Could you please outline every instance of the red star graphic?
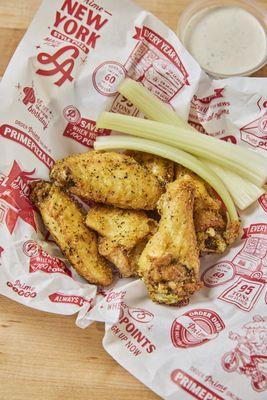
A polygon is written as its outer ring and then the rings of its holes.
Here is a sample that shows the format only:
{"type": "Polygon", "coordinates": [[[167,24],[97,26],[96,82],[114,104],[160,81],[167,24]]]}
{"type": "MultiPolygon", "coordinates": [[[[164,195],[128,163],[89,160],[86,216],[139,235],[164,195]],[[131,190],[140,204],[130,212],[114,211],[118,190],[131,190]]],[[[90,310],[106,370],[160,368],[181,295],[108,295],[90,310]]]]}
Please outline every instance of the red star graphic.
{"type": "Polygon", "coordinates": [[[22,171],[20,167],[15,160],[8,176],[4,177],[2,176],[0,180],[0,204],[2,199],[2,201],[9,206],[7,212],[5,221],[10,234],[12,234],[16,225],[18,218],[22,219],[36,230],[36,226],[34,218],[34,212],[33,207],[30,202],[28,198],[29,188],[29,183],[36,179],[29,177],[34,174],[35,170],[30,172],[22,171]]]}

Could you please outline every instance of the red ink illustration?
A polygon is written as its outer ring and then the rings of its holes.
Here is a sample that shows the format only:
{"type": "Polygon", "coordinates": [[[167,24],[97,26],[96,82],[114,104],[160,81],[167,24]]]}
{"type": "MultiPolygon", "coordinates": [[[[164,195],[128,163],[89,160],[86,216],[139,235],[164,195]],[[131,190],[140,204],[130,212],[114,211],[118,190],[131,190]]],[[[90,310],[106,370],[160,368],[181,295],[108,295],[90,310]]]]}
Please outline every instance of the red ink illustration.
{"type": "Polygon", "coordinates": [[[29,268],[29,272],[32,273],[39,271],[43,271],[43,272],[52,274],[53,273],[58,273],[66,275],[71,277],[72,275],[70,270],[66,266],[64,262],[58,258],[50,256],[47,252],[42,249],[42,247],[32,240],[28,240],[30,241],[25,242],[23,246],[23,250],[26,255],[30,258],[29,268]]]}
{"type": "Polygon", "coordinates": [[[54,303],[73,304],[78,306],[81,307],[86,303],[88,303],[91,309],[92,302],[92,299],[87,299],[82,296],[76,295],[68,295],[61,293],[57,292],[48,296],[50,301],[54,303]]]}
{"type": "Polygon", "coordinates": [[[224,323],[218,314],[212,310],[206,309],[195,309],[187,312],[180,316],[174,320],[171,329],[171,339],[174,347],[180,347],[184,348],[197,346],[205,343],[210,340],[215,339],[220,331],[222,331],[225,327],[224,323]]]}
{"type": "Polygon", "coordinates": [[[139,308],[128,308],[128,313],[135,321],[143,323],[147,323],[151,322],[154,317],[154,314],[147,310],[139,308]]]}
{"type": "Polygon", "coordinates": [[[34,213],[33,208],[28,198],[29,192],[29,182],[36,180],[31,176],[34,174],[35,170],[28,172],[22,170],[17,162],[15,160],[8,176],[2,175],[0,173],[0,224],[5,223],[11,235],[12,234],[19,218],[20,218],[30,225],[36,230],[36,226],[34,218],[34,213]]]}
{"type": "Polygon", "coordinates": [[[147,335],[147,331],[151,332],[152,326],[145,325],[155,316],[147,310],[133,308],[129,308],[127,304],[122,303],[120,308],[120,312],[119,319],[118,323],[112,326],[111,329],[112,333],[117,336],[120,341],[122,342],[129,353],[130,354],[136,357],[143,353],[147,355],[153,353],[157,348],[156,344],[152,342],[151,338],[147,335]]]}
{"type": "Polygon", "coordinates": [[[34,257],[38,255],[38,248],[39,248],[37,243],[36,242],[32,240],[27,240],[23,245],[23,251],[26,256],[30,257],[34,257]]]}
{"type": "Polygon", "coordinates": [[[117,62],[113,61],[106,61],[98,66],[95,70],[92,77],[93,84],[96,90],[101,94],[108,97],[113,96],[117,93],[117,88],[120,82],[124,79],[126,75],[126,71],[123,65],[117,62]]]}
{"type": "Polygon", "coordinates": [[[205,385],[184,371],[180,369],[175,369],[170,376],[171,381],[178,386],[183,390],[188,393],[194,398],[201,400],[224,400],[223,398],[205,385]]]}
{"type": "Polygon", "coordinates": [[[75,125],[79,123],[81,119],[81,115],[79,110],[74,106],[70,105],[70,106],[65,107],[63,111],[63,114],[66,120],[70,123],[75,125]]]}
{"type": "Polygon", "coordinates": [[[267,112],[265,111],[264,115],[263,115],[255,120],[247,124],[240,129],[241,139],[249,144],[253,147],[257,147],[262,149],[267,150],[267,112]]]}
{"type": "Polygon", "coordinates": [[[221,140],[227,141],[233,143],[233,144],[237,144],[237,141],[235,137],[231,135],[227,135],[229,136],[222,137],[221,140]]]}
{"type": "Polygon", "coordinates": [[[222,261],[213,265],[207,269],[205,271],[202,275],[201,279],[207,287],[214,287],[222,285],[231,280],[232,280],[235,275],[235,271],[234,267],[232,263],[228,261],[222,261]]]}
{"type": "Polygon", "coordinates": [[[256,279],[267,279],[267,224],[263,223],[256,223],[258,224],[253,224],[248,227],[244,229],[244,234],[242,239],[245,239],[244,244],[242,248],[237,254],[232,261],[236,269],[236,273],[242,276],[250,277],[256,279]]]}
{"type": "Polygon", "coordinates": [[[105,298],[106,302],[109,303],[118,301],[121,302],[124,298],[126,294],[126,291],[124,291],[118,290],[120,291],[113,290],[111,289],[107,294],[105,298]]]}
{"type": "Polygon", "coordinates": [[[66,46],[55,52],[55,54],[51,55],[47,53],[40,53],[37,57],[38,62],[43,65],[47,65],[51,67],[50,69],[38,69],[36,72],[37,74],[45,76],[51,76],[61,74],[61,76],[54,84],[60,87],[67,80],[71,82],[74,78],[71,74],[74,68],[75,64],[75,60],[79,55],[79,51],[76,47],[72,46],[66,46]],[[59,60],[63,55],[67,56],[66,53],[68,53],[68,58],[60,62],[59,60]]]}
{"type": "Polygon", "coordinates": [[[70,138],[83,145],[89,148],[93,148],[95,140],[99,136],[105,136],[109,135],[111,131],[106,129],[96,129],[96,121],[91,120],[80,116],[78,120],[78,115],[80,115],[79,110],[77,114],[73,108],[68,108],[68,114],[64,117],[69,120],[73,119],[73,121],[77,120],[76,122],[69,122],[64,131],[63,136],[70,138]]]}
{"type": "Polygon", "coordinates": [[[222,366],[224,370],[230,373],[235,372],[246,376],[251,379],[251,385],[254,390],[260,392],[267,390],[267,318],[258,315],[253,317],[253,320],[242,327],[245,332],[246,333],[242,335],[238,333],[229,332],[229,338],[234,341],[237,341],[235,348],[231,351],[224,354],[222,358],[222,366]]]}
{"type": "Polygon", "coordinates": [[[26,105],[30,104],[28,103],[34,104],[36,100],[35,96],[34,89],[30,87],[25,87],[23,90],[24,95],[25,93],[25,97],[23,99],[23,103],[26,105]]]}
{"type": "Polygon", "coordinates": [[[7,139],[17,143],[22,146],[28,150],[37,158],[50,169],[54,165],[54,161],[39,145],[31,136],[19,129],[10,125],[5,124],[0,127],[0,135],[7,139]]]}
{"type": "Polygon", "coordinates": [[[19,279],[14,282],[9,281],[5,284],[15,293],[19,296],[32,299],[36,297],[37,295],[36,289],[33,287],[24,283],[22,283],[19,279]]]}
{"type": "MultiPolygon", "coordinates": [[[[199,97],[196,95],[194,95],[191,101],[191,106],[189,114],[188,121],[193,127],[201,133],[210,135],[216,137],[221,136],[226,134],[224,129],[214,131],[215,128],[206,126],[209,122],[214,121],[218,121],[224,117],[224,116],[229,114],[229,110],[230,102],[225,99],[221,99],[224,97],[223,94],[224,88],[218,88],[213,90],[213,93],[205,97],[199,97]]],[[[227,140],[236,143],[234,136],[228,135],[229,136],[224,136],[224,140],[227,140]]]]}
{"type": "Polygon", "coordinates": [[[138,42],[125,64],[128,76],[135,80],[139,81],[153,93],[162,100],[167,103],[186,85],[189,85],[189,75],[174,47],[161,36],[146,26],[141,27],[143,28],[136,27],[136,33],[133,38],[139,41],[138,42]]]}
{"type": "Polygon", "coordinates": [[[240,277],[237,282],[236,282],[224,291],[218,298],[219,299],[229,303],[233,304],[244,311],[250,311],[256,303],[264,287],[264,283],[254,280],[247,279],[240,277]]]}
{"type": "Polygon", "coordinates": [[[259,200],[259,203],[265,212],[267,213],[267,193],[265,193],[259,198],[258,202],[259,200]]]}
{"type": "Polygon", "coordinates": [[[192,99],[192,104],[194,104],[197,102],[199,102],[203,104],[209,104],[214,100],[219,98],[223,98],[223,94],[224,88],[217,88],[219,89],[214,89],[214,94],[208,96],[203,98],[198,98],[195,94],[192,99]]]}

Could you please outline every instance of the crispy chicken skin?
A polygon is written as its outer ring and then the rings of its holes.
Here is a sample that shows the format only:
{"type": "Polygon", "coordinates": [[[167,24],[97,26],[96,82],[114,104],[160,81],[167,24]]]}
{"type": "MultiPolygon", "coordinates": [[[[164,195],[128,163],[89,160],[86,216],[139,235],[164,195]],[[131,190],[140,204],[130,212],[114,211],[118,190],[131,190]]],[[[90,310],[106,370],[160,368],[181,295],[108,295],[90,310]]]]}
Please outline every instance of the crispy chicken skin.
{"type": "Polygon", "coordinates": [[[100,254],[102,255],[109,261],[116,266],[122,277],[131,277],[137,275],[137,267],[139,258],[148,240],[144,240],[131,249],[127,250],[121,246],[119,246],[112,242],[112,240],[103,237],[99,237],[98,249],[100,254]]]}
{"type": "Polygon", "coordinates": [[[92,200],[96,202],[108,204],[127,209],[136,209],[151,210],[155,209],[158,200],[163,190],[157,178],[145,168],[139,164],[131,157],[121,154],[113,152],[102,153],[95,151],[91,151],[86,153],[74,155],[58,161],[54,165],[50,173],[51,179],[57,182],[60,186],[65,187],[68,191],[85,199],[92,200]]]}
{"type": "Polygon", "coordinates": [[[79,206],[70,197],[54,184],[43,181],[39,181],[32,184],[31,189],[30,198],[33,204],[39,209],[45,225],[62,251],[79,274],[91,283],[104,286],[112,284],[112,269],[107,264],[106,260],[102,256],[98,254],[97,245],[97,237],[95,233],[84,224],[84,216],[79,206]]]}
{"type": "Polygon", "coordinates": [[[172,182],[174,178],[174,163],[169,160],[152,154],[141,152],[129,150],[124,153],[130,156],[136,160],[139,164],[147,168],[148,171],[155,175],[163,187],[168,183],[172,182]]]}
{"type": "Polygon", "coordinates": [[[98,249],[100,254],[104,256],[118,268],[122,276],[127,277],[135,275],[137,266],[136,259],[143,249],[146,242],[145,238],[155,232],[157,224],[153,219],[148,218],[144,211],[130,210],[121,209],[110,206],[100,205],[94,205],[89,211],[86,218],[86,225],[90,228],[97,231],[100,236],[98,249]]]}
{"type": "Polygon", "coordinates": [[[131,249],[132,248],[145,237],[149,235],[156,227],[156,222],[152,219],[148,217],[144,211],[130,210],[120,209],[115,207],[102,205],[94,205],[89,211],[86,218],[86,225],[100,234],[100,235],[112,240],[112,242],[122,246],[127,249],[131,249]]]}
{"type": "Polygon", "coordinates": [[[216,198],[214,193],[210,186],[199,177],[191,171],[177,164],[176,169],[176,177],[178,178],[183,177],[191,181],[195,188],[194,217],[194,221],[198,244],[201,252],[214,253],[223,253],[226,249],[228,245],[232,243],[237,237],[239,233],[240,225],[238,221],[230,223],[228,223],[226,211],[223,206],[221,201],[216,198]]]}
{"type": "Polygon", "coordinates": [[[150,296],[153,301],[173,305],[182,305],[188,303],[189,296],[202,287],[202,283],[199,280],[199,255],[193,219],[193,207],[194,203],[195,189],[191,182],[186,179],[181,178],[167,185],[167,191],[162,196],[159,202],[159,210],[161,217],[158,230],[148,242],[143,252],[140,257],[138,265],[138,273],[146,285],[150,296]]]}

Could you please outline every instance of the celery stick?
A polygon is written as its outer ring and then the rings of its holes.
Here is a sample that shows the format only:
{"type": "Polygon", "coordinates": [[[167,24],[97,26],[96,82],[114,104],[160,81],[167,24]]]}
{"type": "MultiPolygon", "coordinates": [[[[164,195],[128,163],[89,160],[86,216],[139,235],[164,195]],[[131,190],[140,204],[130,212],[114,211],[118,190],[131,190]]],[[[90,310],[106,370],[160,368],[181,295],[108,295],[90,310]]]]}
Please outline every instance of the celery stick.
{"type": "Polygon", "coordinates": [[[188,128],[188,124],[181,119],[176,112],[173,111],[170,106],[163,102],[154,95],[146,88],[141,84],[129,78],[126,78],[119,87],[118,91],[129,100],[142,112],[150,119],[155,121],[164,122],[168,124],[173,125],[179,126],[184,128],[188,128]]]}
{"type": "Polygon", "coordinates": [[[242,176],[258,186],[263,186],[267,179],[267,166],[266,159],[258,154],[238,146],[214,138],[206,135],[202,135],[191,130],[165,124],[165,123],[151,121],[138,118],[113,113],[103,112],[98,119],[97,124],[97,128],[106,128],[144,138],[154,140],[158,142],[177,147],[194,155],[208,159],[218,164],[228,168],[234,172],[242,176]]]}
{"type": "MultiPolygon", "coordinates": [[[[185,127],[193,131],[197,132],[193,127],[181,119],[178,114],[153,94],[141,84],[127,77],[122,83],[119,88],[119,92],[122,94],[136,106],[149,118],[155,121],[168,123],[169,124],[180,127],[185,127]]],[[[266,191],[263,189],[258,187],[254,184],[243,178],[231,171],[209,160],[202,159],[222,180],[229,191],[236,204],[239,209],[244,210],[257,200],[266,191]]]]}
{"type": "Polygon", "coordinates": [[[232,197],[235,203],[240,210],[244,210],[256,201],[265,191],[263,188],[259,188],[254,184],[242,178],[238,175],[229,170],[222,167],[208,160],[204,159],[199,159],[219,176],[225,185],[232,197]]]}
{"type": "Polygon", "coordinates": [[[151,153],[166,158],[180,164],[194,172],[210,184],[210,185],[219,195],[227,208],[230,220],[234,221],[238,220],[238,217],[236,209],[232,199],[223,183],[215,173],[195,157],[183,151],[164,144],[134,137],[123,135],[114,135],[116,136],[98,137],[94,145],[95,150],[104,150],[127,149],[151,153]]]}

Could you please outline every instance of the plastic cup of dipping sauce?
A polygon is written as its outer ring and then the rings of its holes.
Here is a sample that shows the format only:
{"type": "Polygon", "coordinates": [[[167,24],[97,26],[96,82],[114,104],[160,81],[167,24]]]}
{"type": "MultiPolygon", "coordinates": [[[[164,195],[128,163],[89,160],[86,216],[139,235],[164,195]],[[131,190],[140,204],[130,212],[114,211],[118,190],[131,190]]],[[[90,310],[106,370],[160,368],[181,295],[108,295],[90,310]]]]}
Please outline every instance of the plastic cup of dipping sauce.
{"type": "Polygon", "coordinates": [[[185,10],[180,19],[178,29],[178,34],[183,44],[205,71],[214,77],[247,76],[261,68],[267,61],[267,9],[265,10],[253,1],[212,1],[196,0],[185,10]]]}

